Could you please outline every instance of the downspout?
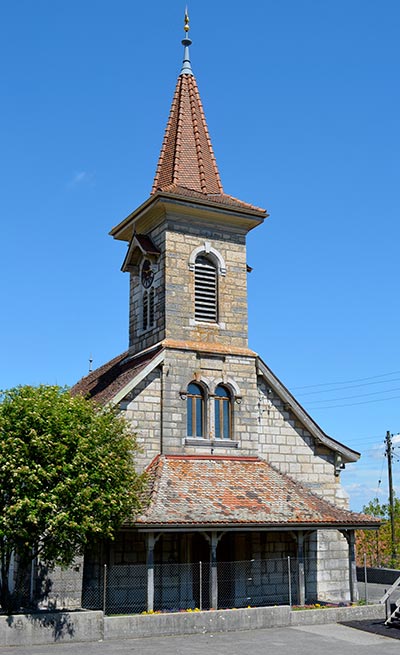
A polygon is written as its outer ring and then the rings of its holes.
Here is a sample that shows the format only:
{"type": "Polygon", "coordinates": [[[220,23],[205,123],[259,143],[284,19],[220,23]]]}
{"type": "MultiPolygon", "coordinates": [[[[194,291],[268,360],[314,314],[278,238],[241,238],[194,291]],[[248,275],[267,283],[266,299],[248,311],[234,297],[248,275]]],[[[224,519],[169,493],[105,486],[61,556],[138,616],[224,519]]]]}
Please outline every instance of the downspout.
{"type": "MultiPolygon", "coordinates": [[[[165,367],[163,363],[160,366],[161,370],[160,381],[160,454],[163,454],[163,445],[164,423],[164,398],[165,382],[164,384],[165,367]]],[[[168,373],[168,368],[167,371],[168,373]]]]}

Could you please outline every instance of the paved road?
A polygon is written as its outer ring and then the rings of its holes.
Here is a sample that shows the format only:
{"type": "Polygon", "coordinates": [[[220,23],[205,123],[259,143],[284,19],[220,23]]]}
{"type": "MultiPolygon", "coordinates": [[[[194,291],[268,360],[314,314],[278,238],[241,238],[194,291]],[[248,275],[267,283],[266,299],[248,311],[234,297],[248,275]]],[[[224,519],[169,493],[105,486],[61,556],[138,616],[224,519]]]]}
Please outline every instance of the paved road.
{"type": "Polygon", "coordinates": [[[161,655],[233,655],[241,655],[251,653],[251,655],[268,655],[279,652],[289,655],[308,655],[312,654],[339,655],[399,655],[399,640],[367,633],[349,627],[333,624],[318,626],[309,626],[293,628],[276,628],[237,632],[171,637],[160,637],[137,640],[133,639],[81,644],[65,644],[42,646],[0,648],[0,655],[161,655]]]}

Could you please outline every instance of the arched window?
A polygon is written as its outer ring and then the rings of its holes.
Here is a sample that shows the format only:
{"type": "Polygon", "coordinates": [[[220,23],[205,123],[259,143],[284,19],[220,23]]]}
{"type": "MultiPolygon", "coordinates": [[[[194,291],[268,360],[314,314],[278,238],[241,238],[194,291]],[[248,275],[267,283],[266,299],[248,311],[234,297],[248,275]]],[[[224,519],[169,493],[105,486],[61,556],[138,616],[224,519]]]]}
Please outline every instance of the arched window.
{"type": "Polygon", "coordinates": [[[142,330],[144,331],[154,326],[155,304],[155,293],[153,288],[149,291],[144,291],[142,298],[142,330]]]}
{"type": "Polygon", "coordinates": [[[148,327],[148,316],[149,304],[148,300],[149,300],[147,291],[146,290],[143,294],[142,303],[142,329],[147,331],[148,327]]]}
{"type": "Polygon", "coordinates": [[[192,382],[188,385],[187,392],[187,435],[193,437],[204,437],[204,393],[202,388],[197,384],[192,382]]]}
{"type": "Polygon", "coordinates": [[[218,385],[215,390],[214,410],[215,424],[215,438],[220,439],[230,439],[232,435],[232,400],[230,391],[224,385],[218,385]]]}
{"type": "Polygon", "coordinates": [[[199,321],[208,322],[218,322],[218,277],[216,265],[208,257],[203,254],[199,254],[196,258],[194,267],[195,279],[195,319],[199,321]]]}
{"type": "Polygon", "coordinates": [[[154,323],[154,301],[155,293],[153,287],[150,291],[149,296],[149,327],[153,327],[154,323]]]}

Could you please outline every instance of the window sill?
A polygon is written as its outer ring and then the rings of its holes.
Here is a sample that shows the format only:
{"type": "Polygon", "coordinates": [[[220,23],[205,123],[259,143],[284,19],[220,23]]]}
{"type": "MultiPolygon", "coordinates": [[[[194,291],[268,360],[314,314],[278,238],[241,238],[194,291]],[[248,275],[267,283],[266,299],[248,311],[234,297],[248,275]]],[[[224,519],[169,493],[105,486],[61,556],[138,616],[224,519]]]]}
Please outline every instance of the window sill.
{"type": "Polygon", "coordinates": [[[142,329],[137,331],[136,336],[139,338],[153,331],[156,326],[153,324],[144,330],[142,329]]]}
{"type": "Polygon", "coordinates": [[[231,439],[209,439],[198,437],[186,437],[184,441],[184,445],[189,446],[203,446],[213,448],[226,448],[239,449],[239,442],[231,439]]]}
{"type": "Polygon", "coordinates": [[[225,322],[221,322],[213,321],[214,322],[195,320],[197,319],[190,318],[189,321],[189,326],[192,327],[202,326],[205,327],[216,327],[222,330],[226,330],[226,326],[225,322]]]}

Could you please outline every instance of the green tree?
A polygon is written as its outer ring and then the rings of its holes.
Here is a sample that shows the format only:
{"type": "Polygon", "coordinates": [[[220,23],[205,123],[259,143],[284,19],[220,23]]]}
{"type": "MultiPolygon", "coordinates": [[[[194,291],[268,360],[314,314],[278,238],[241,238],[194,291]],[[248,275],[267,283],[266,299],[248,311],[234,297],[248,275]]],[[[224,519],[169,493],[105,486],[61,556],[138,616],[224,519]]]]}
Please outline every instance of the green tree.
{"type": "Polygon", "coordinates": [[[36,557],[49,566],[70,564],[76,555],[81,554],[89,541],[101,538],[111,538],[126,517],[140,510],[140,497],[144,479],[135,472],[133,457],[137,448],[135,436],[131,434],[124,418],[114,408],[103,408],[80,396],[72,396],[67,389],[56,386],[21,386],[2,392],[0,406],[0,602],[4,611],[11,612],[19,603],[18,595],[10,593],[8,581],[12,556],[18,561],[16,590],[36,557]]]}
{"type": "Polygon", "coordinates": [[[364,553],[366,556],[367,565],[374,567],[387,567],[398,568],[400,565],[400,499],[394,497],[394,504],[395,542],[395,549],[397,554],[394,562],[392,556],[390,509],[389,504],[380,503],[377,497],[363,507],[363,512],[370,515],[378,517],[382,519],[381,527],[376,531],[357,531],[356,535],[357,555],[357,562],[360,567],[364,562],[364,553]]]}

